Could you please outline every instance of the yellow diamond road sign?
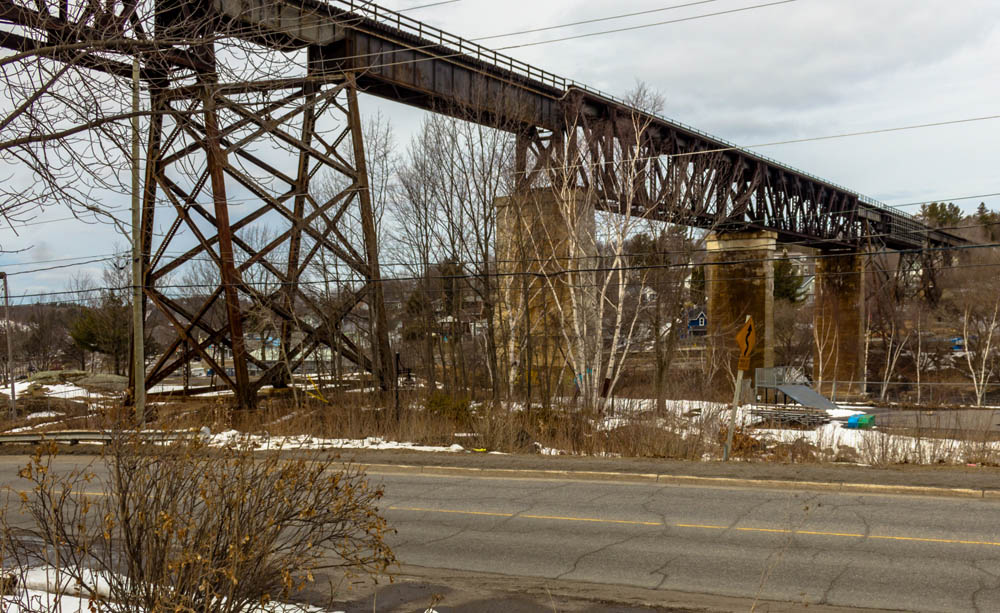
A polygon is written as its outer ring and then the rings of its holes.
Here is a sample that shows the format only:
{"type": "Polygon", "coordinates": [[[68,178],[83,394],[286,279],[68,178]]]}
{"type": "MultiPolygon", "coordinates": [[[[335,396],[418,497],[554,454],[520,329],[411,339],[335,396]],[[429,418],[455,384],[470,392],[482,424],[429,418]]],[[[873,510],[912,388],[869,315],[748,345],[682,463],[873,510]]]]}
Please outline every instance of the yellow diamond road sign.
{"type": "Polygon", "coordinates": [[[736,339],[737,344],[740,350],[738,365],[738,370],[749,370],[750,355],[756,343],[756,328],[752,318],[748,317],[744,325],[737,334],[736,339]]]}

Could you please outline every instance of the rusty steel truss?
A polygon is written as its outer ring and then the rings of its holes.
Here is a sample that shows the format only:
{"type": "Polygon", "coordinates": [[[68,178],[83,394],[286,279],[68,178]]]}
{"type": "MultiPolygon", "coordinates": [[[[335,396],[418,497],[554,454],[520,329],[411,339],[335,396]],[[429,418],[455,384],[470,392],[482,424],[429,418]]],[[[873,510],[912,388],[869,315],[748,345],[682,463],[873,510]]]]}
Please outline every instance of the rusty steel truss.
{"type": "Polygon", "coordinates": [[[284,383],[293,368],[325,345],[374,373],[384,389],[395,385],[380,279],[377,240],[358,105],[358,90],[419,108],[468,117],[517,133],[517,172],[521,188],[561,180],[598,194],[598,206],[716,230],[759,229],[777,231],[780,240],[820,248],[858,248],[875,236],[886,248],[903,249],[957,245],[965,241],[842,187],[665,118],[638,110],[633,105],[363,0],[125,0],[102,2],[55,0],[0,0],[0,46],[124,77],[131,76],[131,58],[139,57],[151,100],[142,224],[145,298],[171,323],[177,334],[147,375],[147,386],[154,386],[196,356],[214,370],[244,408],[253,406],[260,386],[284,383]],[[219,36],[242,41],[268,51],[304,50],[305,76],[247,81],[220,83],[218,47],[219,36]],[[350,279],[332,305],[310,290],[309,266],[328,255],[344,265],[350,279]],[[271,363],[248,352],[245,330],[251,318],[264,316],[280,330],[282,361],[271,363]],[[368,354],[342,332],[341,321],[364,302],[373,337],[368,354]],[[196,264],[215,272],[209,283],[192,283],[185,297],[163,289],[196,264]],[[624,186],[616,167],[627,150],[645,160],[624,186]],[[279,229],[263,243],[249,240],[250,229],[264,224],[279,229]],[[334,190],[315,189],[319,176],[338,176],[334,190]],[[262,151],[281,150],[294,166],[278,164],[262,151]],[[223,365],[211,348],[225,346],[233,361],[223,365]],[[248,279],[250,272],[263,270],[268,284],[248,279]],[[251,378],[251,365],[262,373],[251,378]]]}
{"type": "Polygon", "coordinates": [[[559,129],[528,128],[518,135],[517,172],[526,187],[563,182],[594,194],[599,207],[615,213],[626,201],[632,215],[719,231],[769,230],[777,233],[779,242],[826,250],[882,248],[906,250],[959,245],[965,240],[928,227],[919,220],[896,210],[866,204],[862,196],[800,173],[756,155],[700,135],[692,136],[688,128],[668,123],[625,104],[603,104],[583,89],[569,92],[563,102],[564,120],[559,129]]]}
{"type": "Polygon", "coordinates": [[[200,357],[238,395],[240,406],[252,406],[258,390],[264,385],[281,383],[322,344],[338,351],[353,362],[377,374],[383,385],[390,386],[393,378],[377,254],[377,242],[365,160],[356,85],[351,75],[342,74],[327,78],[309,78],[272,83],[268,88],[210,85],[161,90],[153,94],[154,122],[150,132],[144,215],[145,294],[178,333],[147,374],[147,386],[156,385],[194,357],[200,357]],[[356,282],[333,303],[322,301],[301,282],[323,250],[345,264],[356,282]],[[209,261],[219,272],[219,285],[192,293],[194,300],[180,301],[157,288],[169,275],[198,258],[209,261]],[[260,319],[262,313],[276,321],[281,340],[281,360],[266,362],[247,350],[243,325],[251,312],[260,319]],[[368,357],[339,327],[341,320],[364,300],[369,304],[376,334],[372,355],[368,357]],[[265,147],[285,147],[296,159],[294,173],[278,168],[255,149],[263,140],[265,147]],[[235,186],[252,197],[239,220],[230,220],[227,188],[235,186]],[[242,238],[242,232],[262,221],[279,230],[261,246],[242,238]],[[171,248],[182,229],[197,237],[197,244],[171,257],[171,248]],[[270,280],[266,291],[243,278],[250,268],[261,267],[270,280]],[[232,376],[209,349],[219,343],[232,355],[232,376]],[[171,179],[171,167],[187,163],[185,174],[196,178],[189,186],[171,179]],[[324,182],[339,188],[327,194],[312,187],[316,178],[333,175],[343,180],[324,182]],[[316,128],[320,117],[335,118],[340,127],[325,135],[316,128]],[[152,233],[158,214],[170,224],[161,238],[152,233]],[[160,194],[174,208],[166,216],[153,205],[160,194]],[[225,321],[213,322],[205,316],[224,303],[225,321]],[[349,220],[359,221],[361,239],[351,236],[345,228],[349,220]],[[262,374],[251,381],[247,364],[254,364],[262,374]]]}

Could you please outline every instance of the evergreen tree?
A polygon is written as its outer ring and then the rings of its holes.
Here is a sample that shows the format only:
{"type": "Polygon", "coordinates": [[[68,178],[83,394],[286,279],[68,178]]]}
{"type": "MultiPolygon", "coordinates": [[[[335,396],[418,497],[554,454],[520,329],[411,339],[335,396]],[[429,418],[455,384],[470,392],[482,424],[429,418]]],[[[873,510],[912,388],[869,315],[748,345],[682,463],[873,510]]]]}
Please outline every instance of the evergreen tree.
{"type": "Polygon", "coordinates": [[[70,322],[69,332],[74,344],[87,351],[103,354],[109,357],[115,374],[124,374],[130,347],[129,304],[115,292],[104,292],[98,306],[83,309],[78,317],[70,322]]]}
{"type": "Polygon", "coordinates": [[[991,210],[987,208],[984,202],[981,202],[975,214],[975,220],[984,234],[986,240],[991,241],[995,241],[1000,240],[1000,212],[991,210]]]}
{"type": "Polygon", "coordinates": [[[919,216],[924,222],[933,227],[938,228],[952,228],[959,225],[964,218],[961,208],[953,203],[943,203],[932,202],[932,203],[921,205],[919,216]]]}
{"type": "Polygon", "coordinates": [[[806,292],[805,287],[805,278],[797,269],[792,260],[785,258],[777,260],[774,264],[774,298],[785,300],[791,303],[796,303],[802,301],[805,297],[806,292]]]}

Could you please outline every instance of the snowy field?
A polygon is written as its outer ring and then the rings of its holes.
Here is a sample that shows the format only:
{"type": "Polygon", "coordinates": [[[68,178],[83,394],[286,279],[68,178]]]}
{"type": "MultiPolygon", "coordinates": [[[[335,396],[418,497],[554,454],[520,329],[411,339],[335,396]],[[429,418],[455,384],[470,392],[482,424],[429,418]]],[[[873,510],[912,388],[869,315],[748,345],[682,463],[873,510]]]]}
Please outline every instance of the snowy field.
{"type": "Polygon", "coordinates": [[[214,446],[241,445],[246,444],[256,449],[265,450],[311,450],[356,449],[391,450],[402,450],[432,452],[465,452],[464,447],[456,444],[449,446],[428,446],[405,442],[388,441],[378,437],[370,437],[363,439],[343,439],[321,438],[306,435],[290,436],[251,435],[232,430],[211,434],[204,437],[207,443],[214,446]]]}
{"type": "MultiPolygon", "coordinates": [[[[76,584],[76,579],[69,574],[51,566],[41,566],[25,570],[21,575],[18,588],[11,594],[0,596],[0,611],[7,613],[19,613],[26,611],[60,613],[113,613],[122,609],[105,600],[110,594],[108,577],[96,572],[82,572],[84,582],[83,586],[76,584]]],[[[256,608],[253,613],[345,613],[301,604],[271,602],[256,608]]]]}
{"type": "MultiPolygon", "coordinates": [[[[39,387],[44,388],[44,395],[53,398],[76,399],[84,399],[103,396],[103,394],[88,391],[87,389],[71,384],[65,383],[55,384],[41,383],[33,381],[24,380],[15,382],[15,394],[19,397],[29,394],[32,387],[39,387]]],[[[0,387],[0,392],[7,394],[9,393],[9,386],[0,387]]]]}
{"type": "MultiPolygon", "coordinates": [[[[888,434],[879,430],[859,430],[846,428],[847,417],[872,411],[870,405],[845,403],[827,412],[832,422],[810,430],[793,429],[754,428],[755,419],[750,404],[737,409],[737,423],[745,433],[771,447],[782,445],[813,446],[825,456],[842,455],[841,450],[850,450],[849,455],[857,457],[859,463],[915,462],[920,463],[957,463],[994,461],[1000,458],[1000,442],[918,437],[888,434]]],[[[231,430],[209,435],[209,445],[225,445],[243,442],[261,450],[284,449],[318,450],[323,449],[389,449],[454,453],[466,451],[461,445],[435,446],[371,437],[360,439],[320,438],[307,435],[291,436],[247,435],[231,430]]],[[[672,400],[667,402],[668,418],[654,418],[658,426],[671,429],[681,435],[696,431],[701,433],[728,421],[730,408],[727,404],[699,401],[672,400]]],[[[635,424],[649,425],[655,410],[655,400],[616,398],[608,403],[604,417],[594,424],[597,431],[609,431],[635,424]]],[[[72,384],[42,384],[42,393],[49,397],[79,400],[89,403],[112,397],[72,384]]],[[[8,433],[28,432],[40,427],[56,425],[66,416],[56,410],[39,410],[28,415],[24,425],[7,430],[8,433]]],[[[16,385],[18,395],[28,394],[30,388],[40,384],[20,380],[16,385]]],[[[182,386],[166,384],[154,387],[151,392],[181,391],[182,386]]],[[[561,456],[566,451],[536,445],[538,453],[561,456]]],[[[206,392],[200,396],[220,396],[229,392],[206,392]]],[[[513,405],[512,410],[524,409],[522,405],[513,405]]],[[[307,392],[310,385],[299,384],[307,392]]]]}
{"type": "MultiPolygon", "coordinates": [[[[834,456],[843,449],[852,450],[861,464],[910,462],[926,464],[937,463],[951,464],[993,462],[1000,458],[1000,441],[976,440],[918,437],[887,433],[876,429],[868,430],[847,428],[846,420],[851,416],[868,413],[875,407],[861,404],[845,404],[826,412],[833,421],[813,429],[789,429],[753,427],[760,418],[752,414],[753,405],[745,405],[737,408],[736,423],[745,433],[769,446],[799,444],[809,445],[834,456]]],[[[731,407],[727,404],[696,401],[667,401],[667,410],[674,416],[673,425],[684,433],[685,427],[691,430],[706,425],[711,420],[724,420],[718,423],[728,423],[731,407]]],[[[645,419],[656,407],[653,399],[616,399],[613,413],[598,424],[598,429],[609,430],[645,419]]],[[[557,450],[544,450],[545,453],[558,454],[557,450]]]]}

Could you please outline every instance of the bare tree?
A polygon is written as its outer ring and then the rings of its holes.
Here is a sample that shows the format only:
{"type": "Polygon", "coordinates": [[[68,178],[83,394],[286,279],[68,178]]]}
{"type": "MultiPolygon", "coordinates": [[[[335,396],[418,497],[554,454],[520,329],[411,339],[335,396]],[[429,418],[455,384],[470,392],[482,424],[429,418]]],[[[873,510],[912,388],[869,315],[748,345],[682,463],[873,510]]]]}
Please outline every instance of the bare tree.
{"type": "Polygon", "coordinates": [[[897,321],[891,320],[883,338],[884,364],[882,370],[880,400],[886,400],[891,382],[901,355],[912,333],[910,330],[899,330],[897,321]]]}
{"type": "MultiPolygon", "coordinates": [[[[496,202],[512,191],[513,137],[501,127],[492,127],[488,118],[478,116],[475,105],[468,108],[449,109],[450,115],[433,115],[425,119],[418,135],[411,144],[400,171],[401,183],[400,203],[397,207],[399,234],[406,253],[420,262],[415,272],[422,277],[421,288],[430,303],[432,266],[441,265],[439,272],[444,310],[448,314],[453,337],[449,338],[453,381],[466,390],[469,386],[466,352],[457,349],[466,346],[465,330],[477,321],[465,321],[464,309],[460,307],[469,292],[480,306],[475,317],[482,322],[484,378],[489,381],[494,403],[499,402],[502,386],[498,384],[498,321],[493,315],[497,307],[497,267],[495,260],[497,217],[496,202]]],[[[428,325],[432,315],[427,311],[428,325]]]]}
{"type": "Polygon", "coordinates": [[[868,298],[868,335],[879,342],[874,347],[866,344],[866,363],[880,355],[881,359],[878,377],[881,382],[880,399],[884,400],[888,398],[890,383],[894,377],[899,360],[911,333],[904,319],[905,307],[916,293],[915,278],[919,271],[909,268],[898,254],[879,252],[870,259],[873,271],[869,276],[871,282],[868,298]],[[876,352],[874,356],[867,356],[875,348],[881,353],[876,352]]]}
{"type": "MultiPolygon", "coordinates": [[[[26,221],[48,206],[66,207],[83,220],[119,224],[112,215],[128,201],[119,197],[129,192],[130,143],[132,57],[139,55],[144,79],[178,62],[178,46],[193,49],[192,59],[217,46],[223,56],[238,57],[252,51],[255,62],[217,62],[214,68],[220,81],[281,75],[275,60],[287,58],[209,26],[218,24],[212,15],[196,11],[176,11],[168,4],[143,1],[125,5],[78,2],[29,2],[16,0],[0,20],[8,34],[0,63],[5,85],[0,103],[0,207],[0,214],[13,223],[26,221]]],[[[147,100],[139,111],[145,130],[153,110],[147,100]]],[[[193,84],[196,77],[191,73],[172,85],[193,84]]]]}
{"type": "Polygon", "coordinates": [[[981,273],[982,268],[991,269],[1000,264],[1000,257],[994,252],[977,252],[967,257],[966,266],[949,271],[945,283],[950,303],[947,308],[951,316],[960,320],[964,359],[964,369],[972,384],[976,405],[981,407],[1000,366],[1000,299],[995,282],[988,282],[981,273]]]}
{"type": "Polygon", "coordinates": [[[546,207],[553,198],[559,211],[550,215],[555,223],[551,231],[544,225],[533,233],[532,252],[551,261],[557,273],[543,275],[552,299],[548,303],[563,323],[562,351],[578,386],[584,405],[600,410],[620,382],[636,338],[641,313],[653,308],[657,361],[658,407],[665,408],[664,385],[671,358],[684,317],[684,287],[690,278],[693,253],[705,231],[682,230],[715,206],[724,215],[726,204],[719,195],[728,194],[731,186],[722,184],[723,157],[711,153],[672,160],[659,154],[651,127],[664,100],[641,83],[629,97],[632,110],[610,120],[607,128],[592,127],[584,113],[570,111],[565,140],[549,146],[549,157],[558,161],[549,167],[545,189],[532,191],[535,207],[546,207]],[[638,258],[631,251],[639,234],[662,235],[651,251],[638,258]],[[657,297],[651,306],[640,298],[651,291],[657,297]]]}
{"type": "Polygon", "coordinates": [[[436,388],[436,371],[435,344],[436,326],[433,262],[440,260],[441,207],[444,203],[439,191],[440,178],[437,174],[441,169],[434,161],[435,149],[427,146],[422,136],[430,136],[434,133],[426,123],[420,133],[410,144],[406,159],[399,167],[399,186],[393,204],[394,229],[393,234],[401,260],[407,262],[407,271],[417,279],[416,286],[407,303],[407,313],[416,319],[410,329],[422,346],[424,376],[430,389],[436,388]]]}

